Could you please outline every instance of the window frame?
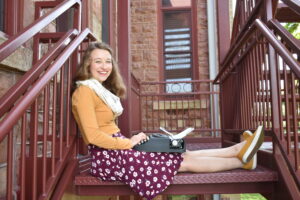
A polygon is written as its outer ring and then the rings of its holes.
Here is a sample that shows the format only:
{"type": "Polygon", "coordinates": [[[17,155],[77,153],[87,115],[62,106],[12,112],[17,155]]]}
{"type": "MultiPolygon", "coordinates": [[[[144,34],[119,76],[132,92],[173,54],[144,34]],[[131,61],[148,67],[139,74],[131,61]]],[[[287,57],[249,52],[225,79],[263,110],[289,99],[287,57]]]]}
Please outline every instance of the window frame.
{"type": "Polygon", "coordinates": [[[23,29],[23,24],[24,4],[24,0],[3,0],[4,7],[3,18],[3,30],[0,30],[0,32],[4,33],[4,35],[9,37],[14,35],[16,34],[23,29]]]}
{"type": "Polygon", "coordinates": [[[102,25],[101,23],[102,29],[102,41],[108,44],[110,44],[110,13],[110,1],[108,0],[103,0],[101,1],[102,5],[102,25]]]}
{"type": "Polygon", "coordinates": [[[4,14],[5,10],[5,2],[6,4],[5,0],[0,0],[0,31],[3,32],[5,28],[4,25],[5,27],[5,16],[4,18],[5,12],[4,14]]]}
{"type": "Polygon", "coordinates": [[[158,33],[159,43],[158,47],[159,55],[159,80],[162,81],[166,81],[165,70],[164,46],[164,35],[163,31],[164,31],[163,17],[165,12],[178,12],[182,11],[184,12],[188,11],[190,12],[191,20],[191,55],[191,71],[192,75],[190,79],[195,80],[199,79],[198,57],[198,53],[197,48],[198,44],[197,37],[197,6],[196,2],[192,0],[191,2],[191,6],[177,7],[164,7],[161,0],[158,0],[158,11],[159,9],[158,16],[158,33]]]}

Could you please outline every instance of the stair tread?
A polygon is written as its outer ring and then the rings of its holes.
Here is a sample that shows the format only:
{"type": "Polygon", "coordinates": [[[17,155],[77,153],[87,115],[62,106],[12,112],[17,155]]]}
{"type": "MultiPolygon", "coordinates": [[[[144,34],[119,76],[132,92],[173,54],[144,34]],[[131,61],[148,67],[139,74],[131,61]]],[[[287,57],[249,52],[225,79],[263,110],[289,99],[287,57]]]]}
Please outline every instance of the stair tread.
{"type": "MultiPolygon", "coordinates": [[[[221,172],[209,173],[179,173],[174,177],[173,184],[202,184],[223,183],[234,183],[249,182],[247,183],[256,182],[272,182],[277,181],[277,172],[267,168],[260,166],[258,166],[255,170],[251,170],[237,169],[221,172]]],[[[74,181],[75,185],[99,185],[97,186],[104,185],[124,185],[123,183],[115,181],[116,182],[102,181],[97,178],[90,175],[88,171],[86,171],[76,176],[74,181]]]]}

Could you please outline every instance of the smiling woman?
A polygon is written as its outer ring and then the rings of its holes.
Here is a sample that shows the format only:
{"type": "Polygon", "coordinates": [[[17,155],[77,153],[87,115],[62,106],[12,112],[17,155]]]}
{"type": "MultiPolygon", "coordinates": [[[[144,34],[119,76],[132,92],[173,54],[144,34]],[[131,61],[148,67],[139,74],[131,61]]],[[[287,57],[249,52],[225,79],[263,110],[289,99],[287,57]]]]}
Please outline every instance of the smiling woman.
{"type": "Polygon", "coordinates": [[[123,136],[116,122],[116,118],[121,115],[123,110],[120,100],[124,95],[125,88],[117,66],[112,57],[112,52],[106,44],[100,43],[92,43],[85,52],[82,65],[80,67],[76,79],[77,87],[72,96],[72,110],[84,140],[88,146],[91,157],[91,167],[90,174],[105,181],[119,181],[128,185],[138,194],[148,200],[152,199],[166,189],[171,184],[174,177],[178,172],[214,172],[228,170],[238,168],[242,168],[251,170],[256,168],[256,153],[263,141],[263,127],[260,125],[254,134],[249,131],[245,131],[245,141],[229,147],[220,149],[198,150],[182,152],[140,151],[133,148],[137,145],[145,142],[150,139],[145,133],[141,132],[129,138],[123,136]]]}
{"type": "Polygon", "coordinates": [[[112,59],[111,55],[108,51],[101,49],[96,49],[92,51],[90,60],[91,60],[90,68],[91,74],[93,77],[101,83],[105,81],[109,76],[111,74],[112,68],[112,59]]]}
{"type": "Polygon", "coordinates": [[[118,97],[125,98],[126,88],[122,78],[120,74],[119,69],[116,62],[112,56],[113,54],[112,50],[107,44],[103,43],[91,43],[85,52],[81,66],[78,71],[75,78],[76,81],[81,81],[90,79],[94,78],[101,82],[104,87],[110,89],[108,90],[118,97]],[[93,76],[92,71],[95,71],[95,76],[93,76]],[[110,72],[108,74],[108,68],[110,68],[110,72]],[[102,80],[98,80],[98,74],[100,79],[102,80]]]}

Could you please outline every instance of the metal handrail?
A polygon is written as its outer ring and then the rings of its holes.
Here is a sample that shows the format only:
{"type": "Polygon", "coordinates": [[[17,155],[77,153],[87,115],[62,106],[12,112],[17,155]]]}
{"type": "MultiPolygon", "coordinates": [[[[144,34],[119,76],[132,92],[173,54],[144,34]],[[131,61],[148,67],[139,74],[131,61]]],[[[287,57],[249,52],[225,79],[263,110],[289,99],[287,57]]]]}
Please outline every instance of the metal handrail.
{"type": "Polygon", "coordinates": [[[50,49],[50,51],[41,59],[29,70],[24,74],[20,80],[3,95],[0,99],[0,116],[2,116],[13,106],[15,102],[19,97],[23,95],[23,94],[32,83],[38,78],[42,71],[44,71],[49,65],[59,54],[71,41],[70,39],[73,39],[77,34],[78,36],[78,31],[74,29],[73,29],[69,31],[50,49]]]}
{"type": "Polygon", "coordinates": [[[39,32],[45,27],[62,14],[72,8],[79,10],[74,14],[77,20],[74,28],[65,33],[51,33],[43,34],[41,42],[52,43],[51,48],[49,44],[48,52],[43,55],[20,79],[17,83],[8,90],[0,100],[0,142],[7,138],[7,157],[6,198],[12,200],[12,195],[15,191],[13,179],[16,175],[20,180],[18,184],[20,195],[20,199],[30,198],[31,199],[49,199],[52,194],[56,197],[56,195],[61,196],[65,188],[65,184],[61,180],[61,175],[66,166],[76,151],[76,142],[75,125],[72,121],[70,115],[70,96],[72,80],[80,53],[78,49],[80,45],[84,42],[94,41],[96,39],[89,29],[81,30],[81,0],[66,0],[59,4],[48,14],[38,19],[18,34],[9,39],[0,45],[0,61],[4,60],[18,48],[31,38],[37,36],[40,38],[39,32]],[[13,156],[15,149],[14,138],[17,132],[21,137],[21,142],[20,159],[18,163],[21,171],[17,174],[13,166],[15,161],[13,156]],[[51,147],[51,155],[49,157],[47,148],[51,147]],[[38,145],[42,145],[42,152],[39,152],[38,145]],[[37,129],[39,125],[42,125],[42,130],[37,129]],[[42,117],[42,124],[40,122],[38,117],[42,117]],[[26,159],[32,159],[29,164],[26,159]],[[20,130],[15,128],[20,126],[20,130]],[[58,183],[60,188],[56,188],[58,183]],[[30,169],[25,171],[28,166],[30,169]],[[46,37],[51,40],[45,40],[46,37]],[[43,101],[41,105],[39,101],[43,101]]]}
{"type": "Polygon", "coordinates": [[[240,39],[246,31],[251,23],[255,20],[255,17],[259,11],[259,10],[261,7],[263,2],[262,0],[258,0],[256,3],[256,5],[251,14],[247,19],[243,25],[240,30],[235,30],[239,27],[237,27],[239,21],[241,20],[239,15],[240,15],[241,10],[237,8],[243,3],[241,1],[237,1],[236,4],[236,10],[234,18],[234,23],[233,27],[232,34],[231,44],[235,44],[235,42],[240,40],[240,39]]]}
{"type": "MultiPolygon", "coordinates": [[[[256,18],[255,24],[259,29],[264,36],[268,39],[268,42],[270,42],[276,51],[282,56],[285,61],[289,66],[293,72],[297,75],[298,79],[300,76],[300,65],[295,59],[288,49],[280,42],[272,32],[261,20],[257,19],[256,18]]],[[[297,48],[300,50],[300,47],[297,48]]]]}
{"type": "MultiPolygon", "coordinates": [[[[256,19],[249,29],[235,47],[230,50],[227,55],[225,60],[221,65],[223,66],[220,71],[216,77],[214,81],[215,85],[221,82],[227,78],[228,74],[232,71],[234,67],[233,66],[229,66],[229,63],[233,58],[247,39],[251,36],[253,32],[257,29],[259,30],[261,34],[263,34],[266,38],[284,59],[294,73],[299,77],[300,77],[300,64],[295,60],[293,56],[289,51],[277,38],[274,34],[260,19],[256,19]]],[[[298,47],[298,50],[300,50],[300,47],[298,47]]]]}
{"type": "Polygon", "coordinates": [[[275,30],[275,31],[287,44],[292,50],[299,54],[300,54],[300,41],[294,37],[281,25],[279,21],[275,19],[271,19],[268,23],[268,26],[275,30]]]}
{"type": "Polygon", "coordinates": [[[49,68],[34,84],[24,95],[20,100],[18,104],[13,107],[8,114],[4,117],[0,123],[0,141],[2,141],[7,134],[9,130],[10,130],[26,110],[26,109],[34,100],[38,95],[40,91],[44,88],[47,83],[55,74],[66,61],[70,56],[76,49],[85,39],[89,34],[91,34],[90,30],[87,28],[79,34],[70,44],[59,56],[57,59],[49,68]]]}
{"type": "Polygon", "coordinates": [[[72,7],[77,4],[77,5],[81,7],[81,1],[79,0],[65,0],[54,8],[53,10],[44,16],[39,19],[35,22],[27,27],[22,31],[4,42],[0,45],[0,62],[2,61],[15,51],[18,48],[31,38],[38,32],[41,30],[66,11],[72,7]]]}
{"type": "MultiPolygon", "coordinates": [[[[277,87],[280,87],[276,79],[277,73],[287,73],[282,70],[274,67],[276,63],[275,52],[277,56],[281,58],[285,65],[293,72],[291,76],[293,81],[295,76],[298,80],[300,77],[300,63],[293,56],[292,52],[298,53],[300,52],[299,43],[290,34],[283,30],[279,24],[274,20],[270,20],[268,23],[269,27],[259,19],[256,19],[252,25],[239,42],[228,52],[226,60],[222,63],[223,67],[213,83],[221,83],[224,87],[229,84],[231,80],[241,80],[246,77],[235,76],[230,73],[233,71],[240,74],[252,73],[252,77],[253,81],[249,80],[245,84],[250,85],[258,81],[257,77],[253,74],[258,73],[262,74],[259,80],[264,80],[265,91],[269,91],[272,93],[265,92],[265,97],[256,97],[260,96],[263,89],[259,89],[260,93],[256,91],[249,95],[246,102],[240,99],[245,104],[251,105],[252,102],[257,102],[264,101],[268,98],[272,98],[272,102],[269,99],[268,103],[272,103],[272,113],[275,117],[272,119],[257,119],[262,121],[275,120],[271,122],[277,125],[277,127],[272,126],[272,136],[274,137],[273,144],[275,144],[279,150],[278,153],[282,157],[284,162],[287,167],[288,173],[291,174],[291,178],[285,180],[293,182],[292,186],[288,188],[292,195],[295,192],[294,186],[300,188],[300,181],[297,175],[298,164],[293,165],[284,147],[285,145],[281,138],[283,133],[278,130],[278,125],[276,122],[281,119],[279,115],[281,102],[281,98],[286,98],[285,101],[289,101],[285,90],[285,97],[281,97],[277,87]],[[243,59],[244,56],[251,54],[250,49],[254,46],[253,42],[259,46],[270,47],[268,53],[271,58],[269,65],[270,69],[264,68],[261,72],[253,72],[255,67],[260,67],[260,63],[252,62],[252,66],[248,66],[246,59],[243,59]],[[270,81],[271,86],[267,86],[265,81],[270,81]],[[242,58],[245,63],[241,64],[242,58]],[[229,76],[234,78],[229,80],[229,76]],[[236,59],[237,54],[239,58],[236,59]],[[265,80],[269,78],[270,80],[265,80]]],[[[248,122],[253,112],[249,110],[254,107],[249,106],[243,110],[248,117],[241,119],[248,122]]],[[[248,89],[247,91],[259,86],[245,86],[240,89],[248,89]]],[[[256,110],[254,118],[255,117],[260,114],[256,110]]],[[[268,110],[267,113],[269,118],[271,115],[268,110]]],[[[295,104],[296,100],[294,98],[293,103],[295,104]]],[[[287,113],[287,118],[291,117],[287,113]]],[[[296,94],[294,90],[292,94],[296,94]]],[[[255,58],[259,60],[260,58],[255,58]]]]}
{"type": "Polygon", "coordinates": [[[281,0],[281,1],[292,9],[298,14],[300,15],[300,2],[297,0],[281,0]]]}

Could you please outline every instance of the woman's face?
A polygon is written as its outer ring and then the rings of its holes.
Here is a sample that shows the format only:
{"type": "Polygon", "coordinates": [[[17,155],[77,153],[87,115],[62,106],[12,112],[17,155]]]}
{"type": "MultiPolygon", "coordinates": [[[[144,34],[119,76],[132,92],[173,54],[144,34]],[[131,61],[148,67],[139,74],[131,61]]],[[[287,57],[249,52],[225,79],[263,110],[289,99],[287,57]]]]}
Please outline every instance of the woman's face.
{"type": "Polygon", "coordinates": [[[106,50],[100,49],[95,49],[91,52],[90,61],[90,71],[92,75],[92,77],[102,83],[103,82],[108,78],[112,71],[112,58],[110,52],[106,50]]]}

